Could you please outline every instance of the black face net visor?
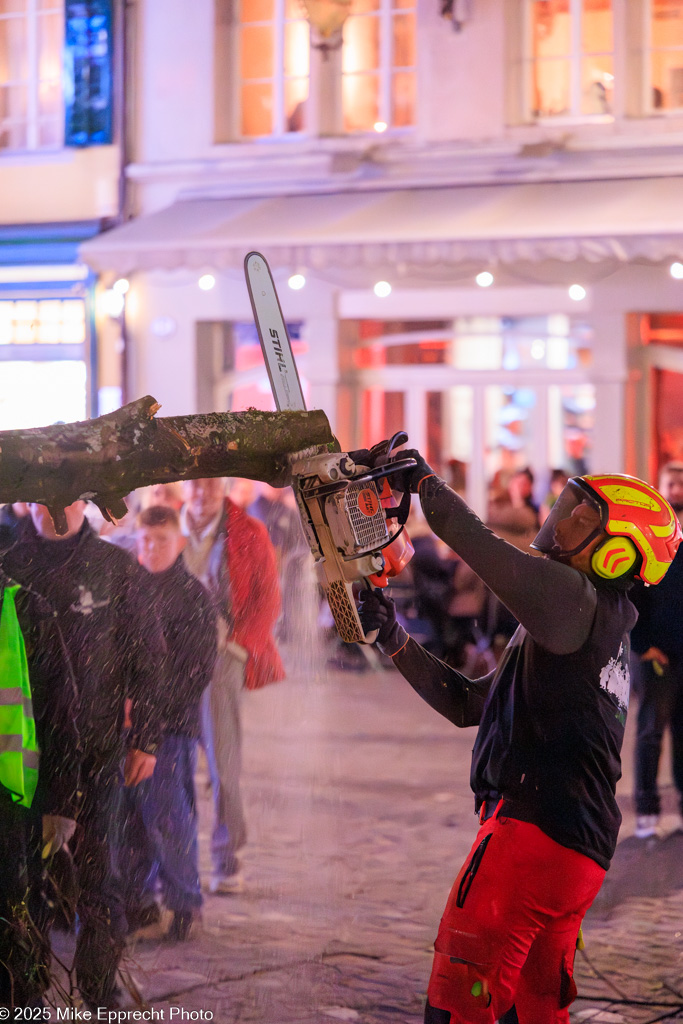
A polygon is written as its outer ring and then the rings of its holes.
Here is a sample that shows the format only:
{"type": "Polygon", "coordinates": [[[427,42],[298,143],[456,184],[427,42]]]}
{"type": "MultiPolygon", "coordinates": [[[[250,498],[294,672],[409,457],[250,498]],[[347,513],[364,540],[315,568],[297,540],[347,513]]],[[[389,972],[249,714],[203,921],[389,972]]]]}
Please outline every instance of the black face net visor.
{"type": "Polygon", "coordinates": [[[567,557],[580,553],[603,529],[603,513],[597,498],[593,497],[577,483],[570,481],[564,488],[539,532],[530,547],[556,558],[567,557]]]}

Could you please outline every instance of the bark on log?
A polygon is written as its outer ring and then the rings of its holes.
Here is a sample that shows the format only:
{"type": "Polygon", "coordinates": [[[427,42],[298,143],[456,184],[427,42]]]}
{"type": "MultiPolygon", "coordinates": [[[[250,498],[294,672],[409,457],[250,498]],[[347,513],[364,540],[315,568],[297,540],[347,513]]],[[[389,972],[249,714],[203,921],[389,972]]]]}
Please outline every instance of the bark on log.
{"type": "Polygon", "coordinates": [[[323,411],[270,413],[257,410],[155,419],[159,406],[154,398],[147,396],[97,419],[30,429],[0,432],[0,502],[39,502],[48,506],[56,524],[63,519],[62,509],[81,497],[94,501],[108,520],[125,516],[124,495],[141,486],[203,477],[240,476],[284,487],[289,481],[288,454],[310,448],[340,450],[323,411]]]}

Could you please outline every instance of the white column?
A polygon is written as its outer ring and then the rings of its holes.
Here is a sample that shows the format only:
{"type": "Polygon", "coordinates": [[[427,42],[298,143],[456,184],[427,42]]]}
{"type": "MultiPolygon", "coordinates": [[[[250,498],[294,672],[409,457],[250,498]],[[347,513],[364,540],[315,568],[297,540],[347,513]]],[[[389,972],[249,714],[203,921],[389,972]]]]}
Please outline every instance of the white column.
{"type": "Polygon", "coordinates": [[[627,377],[626,325],[624,313],[617,312],[609,314],[597,314],[590,318],[594,332],[593,345],[593,359],[596,402],[593,447],[590,463],[593,472],[623,472],[624,460],[624,390],[627,377]]]}
{"type": "MultiPolygon", "coordinates": [[[[306,131],[313,137],[335,135],[340,133],[343,119],[341,85],[341,47],[329,50],[322,49],[312,44],[310,52],[311,67],[310,74],[309,95],[307,106],[306,131]]],[[[317,40],[316,32],[312,30],[312,40],[317,40]]]]}
{"type": "Polygon", "coordinates": [[[540,383],[535,389],[536,400],[530,412],[531,443],[530,448],[530,462],[536,483],[536,498],[539,499],[538,488],[546,486],[547,472],[550,466],[549,419],[548,386],[540,383]]]}
{"type": "Polygon", "coordinates": [[[308,352],[300,362],[299,370],[307,379],[309,383],[308,407],[312,409],[321,409],[326,413],[333,431],[336,429],[337,415],[337,391],[339,382],[338,327],[336,312],[335,294],[330,290],[323,289],[316,283],[314,308],[302,311],[305,322],[305,336],[308,346],[308,352]]]}
{"type": "Polygon", "coordinates": [[[472,442],[472,456],[469,464],[467,478],[467,502],[481,518],[486,518],[487,496],[487,485],[485,463],[485,385],[474,385],[473,391],[472,442]]]}
{"type": "Polygon", "coordinates": [[[624,439],[623,435],[624,389],[624,381],[611,381],[597,379],[596,384],[596,404],[593,449],[590,462],[592,472],[622,472],[624,467],[624,439]]]}
{"type": "Polygon", "coordinates": [[[405,429],[409,437],[408,444],[410,448],[415,448],[423,452],[426,448],[427,437],[426,426],[426,401],[425,392],[422,387],[413,387],[405,390],[405,429]]]}

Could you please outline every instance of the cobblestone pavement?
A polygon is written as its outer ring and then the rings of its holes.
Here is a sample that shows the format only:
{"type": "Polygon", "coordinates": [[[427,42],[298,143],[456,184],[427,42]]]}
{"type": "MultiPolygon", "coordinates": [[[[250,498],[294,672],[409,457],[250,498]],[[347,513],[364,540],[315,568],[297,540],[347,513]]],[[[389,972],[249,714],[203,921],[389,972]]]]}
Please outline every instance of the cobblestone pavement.
{"type": "MultiPolygon", "coordinates": [[[[250,833],[245,859],[246,888],[240,896],[206,897],[202,932],[182,945],[140,939],[126,952],[126,974],[145,1000],[168,1020],[199,1019],[199,1011],[211,1011],[219,1024],[325,1024],[335,1020],[374,1024],[421,1024],[433,937],[449,888],[477,830],[467,776],[474,731],[458,731],[428,708],[393,670],[361,674],[337,672],[311,682],[289,681],[246,696],[244,790],[250,833]]],[[[683,835],[672,835],[663,841],[644,843],[625,837],[599,900],[585,924],[586,951],[577,955],[577,979],[581,998],[572,1007],[572,1020],[634,1024],[683,1018],[683,835]]],[[[203,877],[207,877],[210,816],[206,778],[199,773],[203,877]]],[[[628,757],[623,781],[624,837],[633,830],[628,757]]],[[[673,792],[665,791],[666,808],[673,813],[673,792]]]]}

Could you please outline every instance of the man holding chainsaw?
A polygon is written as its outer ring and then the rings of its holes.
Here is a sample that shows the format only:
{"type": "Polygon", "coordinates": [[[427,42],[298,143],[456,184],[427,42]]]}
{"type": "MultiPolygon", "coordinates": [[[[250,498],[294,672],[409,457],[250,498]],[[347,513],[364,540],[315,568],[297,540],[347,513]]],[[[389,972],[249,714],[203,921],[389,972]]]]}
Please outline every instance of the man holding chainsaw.
{"type": "Polygon", "coordinates": [[[495,671],[472,681],[426,652],[397,622],[393,602],[376,590],[363,596],[360,615],[364,631],[379,629],[377,643],[426,702],[459,727],[479,726],[473,750],[471,782],[481,826],[470,853],[452,888],[437,936],[425,1018],[426,1024],[485,1024],[513,1019],[515,1005],[520,1024],[569,1024],[568,1007],[576,996],[572,962],[581,920],[597,895],[615,848],[621,816],[615,798],[629,689],[629,632],[638,617],[626,594],[636,576],[652,585],[663,579],[681,541],[681,530],[672,508],[655,489],[637,479],[617,474],[574,478],[567,484],[532,546],[546,558],[536,558],[516,549],[488,530],[462,499],[433,472],[418,452],[407,452],[418,464],[406,473],[405,487],[418,494],[430,528],[463,558],[521,623],[495,671]]]}

